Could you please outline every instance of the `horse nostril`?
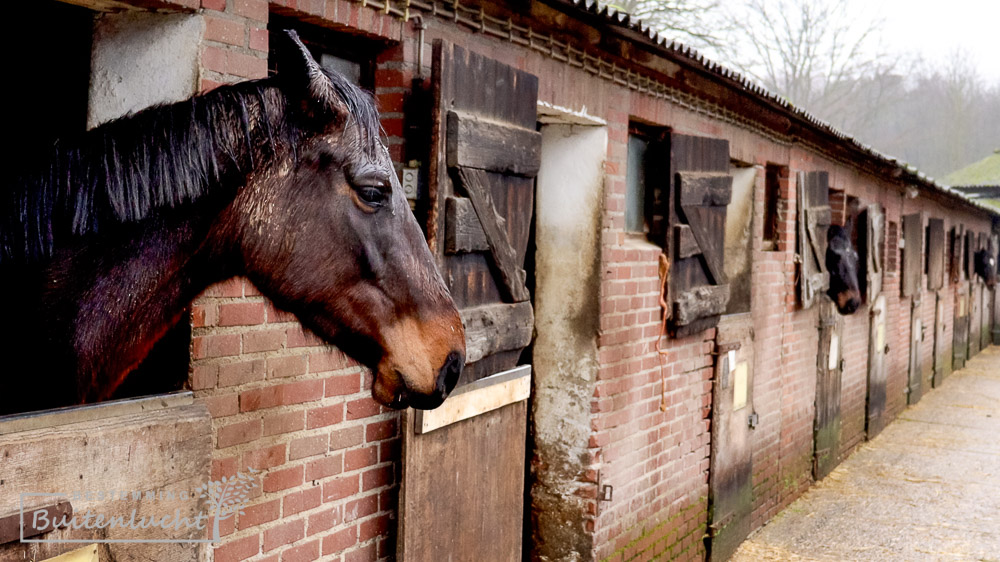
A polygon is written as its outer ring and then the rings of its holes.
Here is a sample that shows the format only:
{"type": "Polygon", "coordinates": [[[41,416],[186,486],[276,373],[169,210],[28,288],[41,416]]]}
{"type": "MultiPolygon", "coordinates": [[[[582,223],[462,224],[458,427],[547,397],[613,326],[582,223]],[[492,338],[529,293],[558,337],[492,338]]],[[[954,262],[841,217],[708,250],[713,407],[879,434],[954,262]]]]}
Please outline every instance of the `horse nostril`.
{"type": "Polygon", "coordinates": [[[444,398],[453,390],[457,383],[461,374],[464,364],[464,358],[462,354],[457,352],[452,352],[449,355],[439,373],[436,386],[439,394],[444,398]]]}

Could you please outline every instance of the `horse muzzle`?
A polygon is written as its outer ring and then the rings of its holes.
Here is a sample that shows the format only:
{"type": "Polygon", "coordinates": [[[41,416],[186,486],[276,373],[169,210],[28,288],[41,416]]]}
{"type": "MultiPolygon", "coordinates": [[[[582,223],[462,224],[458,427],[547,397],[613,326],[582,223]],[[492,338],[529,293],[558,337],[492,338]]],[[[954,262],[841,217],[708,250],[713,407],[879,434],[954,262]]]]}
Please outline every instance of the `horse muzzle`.
{"type": "Polygon", "coordinates": [[[439,407],[455,387],[460,377],[464,364],[464,355],[457,351],[453,351],[448,356],[443,366],[439,369],[433,391],[429,393],[418,392],[408,387],[403,376],[397,370],[392,378],[400,383],[393,389],[387,389],[388,385],[381,381],[380,375],[376,373],[376,380],[373,386],[373,398],[387,406],[394,409],[403,409],[409,407],[417,409],[428,410],[439,407]]]}

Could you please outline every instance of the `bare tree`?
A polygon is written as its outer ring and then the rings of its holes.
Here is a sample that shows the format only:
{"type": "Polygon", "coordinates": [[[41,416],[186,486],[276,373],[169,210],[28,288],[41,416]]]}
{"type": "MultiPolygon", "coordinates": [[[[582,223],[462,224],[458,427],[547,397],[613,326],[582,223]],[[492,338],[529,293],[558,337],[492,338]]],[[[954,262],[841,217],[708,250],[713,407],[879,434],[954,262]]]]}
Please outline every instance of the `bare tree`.
{"type": "Polygon", "coordinates": [[[721,49],[725,44],[725,38],[729,31],[728,22],[721,10],[720,0],[615,0],[607,1],[599,0],[599,4],[619,10],[641,20],[667,37],[697,48],[710,48],[721,49]]]}
{"type": "Polygon", "coordinates": [[[771,90],[792,102],[820,116],[825,116],[854,95],[859,79],[873,80],[891,74],[898,61],[877,42],[882,20],[862,16],[856,6],[842,0],[746,0],[745,4],[730,15],[737,30],[731,37],[731,44],[727,53],[736,66],[771,90]]]}

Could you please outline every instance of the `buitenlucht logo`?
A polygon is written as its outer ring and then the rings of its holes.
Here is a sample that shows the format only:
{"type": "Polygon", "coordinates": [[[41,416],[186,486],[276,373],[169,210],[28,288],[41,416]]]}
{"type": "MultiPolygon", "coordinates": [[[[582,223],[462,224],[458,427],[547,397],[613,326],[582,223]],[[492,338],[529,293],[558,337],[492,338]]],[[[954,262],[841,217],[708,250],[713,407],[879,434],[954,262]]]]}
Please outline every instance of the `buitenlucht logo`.
{"type": "Polygon", "coordinates": [[[25,543],[215,543],[221,540],[220,525],[237,514],[244,514],[243,509],[251,498],[251,490],[258,487],[256,475],[259,471],[250,468],[245,472],[238,472],[233,476],[209,481],[192,490],[78,490],[62,493],[21,493],[20,498],[20,541],[25,543]],[[30,508],[28,504],[54,500],[61,502],[45,508],[30,508]],[[71,531],[70,535],[85,533],[88,538],[66,538],[51,531],[71,531]],[[53,507],[69,505],[86,505],[82,510],[53,507]]]}

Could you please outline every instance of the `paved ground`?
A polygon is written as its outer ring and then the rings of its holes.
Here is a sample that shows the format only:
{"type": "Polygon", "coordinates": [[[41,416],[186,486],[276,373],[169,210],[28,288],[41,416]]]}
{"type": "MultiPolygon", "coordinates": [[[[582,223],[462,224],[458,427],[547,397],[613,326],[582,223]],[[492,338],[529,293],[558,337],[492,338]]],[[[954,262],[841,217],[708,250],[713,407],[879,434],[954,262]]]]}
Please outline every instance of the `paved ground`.
{"type": "Polygon", "coordinates": [[[731,560],[743,562],[765,560],[798,561],[808,560],[947,561],[1000,561],[1000,348],[994,346],[980,353],[963,370],[955,372],[940,388],[927,393],[917,405],[907,409],[874,440],[863,445],[834,471],[746,541],[731,560]]]}

